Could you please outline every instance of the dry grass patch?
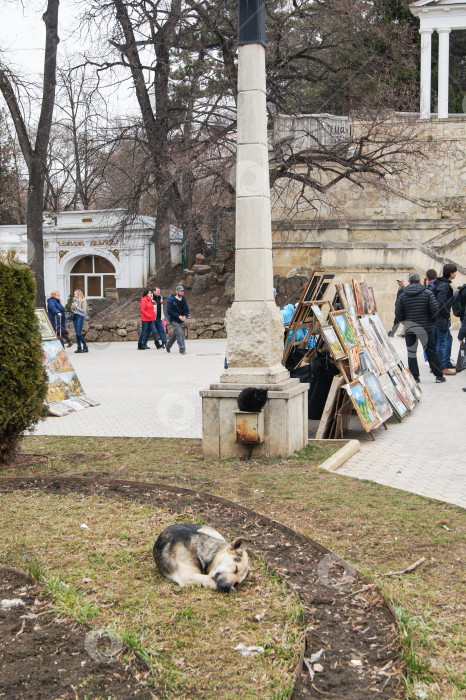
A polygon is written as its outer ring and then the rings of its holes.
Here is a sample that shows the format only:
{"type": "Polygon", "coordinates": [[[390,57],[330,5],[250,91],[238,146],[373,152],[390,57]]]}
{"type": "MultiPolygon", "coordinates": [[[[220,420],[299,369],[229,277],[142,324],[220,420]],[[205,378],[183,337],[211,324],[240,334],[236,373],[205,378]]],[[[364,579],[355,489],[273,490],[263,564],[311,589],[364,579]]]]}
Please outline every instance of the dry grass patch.
{"type": "Polygon", "coordinates": [[[336,450],[324,443],[313,444],[294,457],[286,460],[262,460],[247,462],[226,460],[219,463],[202,460],[200,440],[113,438],[28,437],[23,444],[22,451],[49,455],[49,466],[35,469],[9,469],[1,473],[7,476],[28,475],[32,473],[105,474],[116,478],[141,479],[203,490],[246,505],[315,539],[350,561],[365,574],[376,579],[379,574],[399,570],[425,555],[426,563],[413,573],[405,576],[378,580],[396,610],[403,633],[405,653],[410,673],[407,683],[407,697],[415,698],[413,687],[417,682],[429,686],[429,700],[460,700],[466,689],[464,666],[465,593],[463,571],[466,554],[464,543],[466,516],[461,508],[380,485],[320,471],[316,467],[336,450]]]}
{"type": "MultiPolygon", "coordinates": [[[[146,657],[154,672],[153,683],[173,697],[285,698],[292,685],[292,672],[298,660],[302,644],[302,610],[294,594],[260,562],[252,561],[253,571],[236,593],[226,595],[204,589],[183,589],[161,577],[155,568],[151,551],[156,536],[175,517],[151,505],[78,494],[60,495],[15,492],[0,496],[0,558],[3,564],[25,569],[25,559],[44,575],[44,582],[62,613],[88,623],[93,627],[113,627],[126,641],[146,657]],[[266,652],[257,657],[245,659],[233,649],[239,644],[264,646],[266,652]]],[[[190,521],[191,517],[180,514],[177,521],[190,521]]]]}

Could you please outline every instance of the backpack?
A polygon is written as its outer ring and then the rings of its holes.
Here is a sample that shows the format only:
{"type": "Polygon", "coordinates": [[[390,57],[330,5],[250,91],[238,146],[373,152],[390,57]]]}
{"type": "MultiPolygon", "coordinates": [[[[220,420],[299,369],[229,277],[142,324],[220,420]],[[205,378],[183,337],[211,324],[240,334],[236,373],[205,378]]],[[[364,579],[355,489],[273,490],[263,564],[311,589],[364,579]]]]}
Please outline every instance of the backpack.
{"type": "Polygon", "coordinates": [[[454,315],[460,318],[464,315],[466,304],[466,284],[464,284],[455,291],[452,298],[452,311],[454,315]],[[465,294],[462,293],[465,292],[465,294]]]}

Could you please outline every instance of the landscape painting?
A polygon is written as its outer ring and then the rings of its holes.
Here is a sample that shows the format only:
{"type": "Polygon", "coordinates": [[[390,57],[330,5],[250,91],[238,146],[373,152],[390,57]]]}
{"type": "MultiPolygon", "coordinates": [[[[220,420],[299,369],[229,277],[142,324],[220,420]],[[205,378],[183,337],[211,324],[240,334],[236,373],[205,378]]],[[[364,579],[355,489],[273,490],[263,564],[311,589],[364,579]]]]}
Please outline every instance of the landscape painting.
{"type": "Polygon", "coordinates": [[[330,312],[331,319],[340,340],[347,353],[352,347],[359,347],[358,339],[357,339],[355,331],[347,314],[343,311],[330,312]]]}
{"type": "Polygon", "coordinates": [[[365,387],[381,421],[384,422],[391,416],[393,412],[380,384],[378,377],[372,372],[368,372],[361,377],[361,382],[365,387]]]}
{"type": "Polygon", "coordinates": [[[341,344],[335,330],[332,326],[322,327],[322,331],[331,353],[334,359],[337,360],[344,358],[347,355],[341,344]]]}
{"type": "Polygon", "coordinates": [[[47,340],[56,339],[56,334],[53,328],[46,312],[45,308],[36,308],[35,311],[36,318],[37,318],[42,340],[47,340]]]}
{"type": "Polygon", "coordinates": [[[371,401],[367,392],[361,383],[360,378],[349,384],[345,385],[345,387],[350,397],[354,407],[366,431],[368,432],[379,424],[379,420],[375,408],[371,401]]]}

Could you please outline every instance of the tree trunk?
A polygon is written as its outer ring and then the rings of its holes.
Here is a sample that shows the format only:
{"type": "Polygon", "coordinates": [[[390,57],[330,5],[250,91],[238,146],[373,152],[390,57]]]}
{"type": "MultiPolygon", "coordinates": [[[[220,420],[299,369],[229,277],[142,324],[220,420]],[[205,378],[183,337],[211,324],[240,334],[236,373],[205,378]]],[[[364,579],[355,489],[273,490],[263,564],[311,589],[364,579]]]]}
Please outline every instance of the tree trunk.
{"type": "Polygon", "coordinates": [[[43,208],[43,197],[45,177],[43,171],[42,164],[34,157],[30,165],[27,205],[27,230],[28,234],[27,239],[27,256],[28,262],[35,277],[37,290],[36,295],[36,306],[45,307],[44,267],[43,224],[42,210],[43,208]]]}
{"type": "Polygon", "coordinates": [[[157,282],[161,287],[168,287],[172,284],[173,278],[171,255],[170,232],[170,210],[169,203],[166,197],[161,196],[158,200],[155,230],[154,232],[155,254],[157,282]]]}

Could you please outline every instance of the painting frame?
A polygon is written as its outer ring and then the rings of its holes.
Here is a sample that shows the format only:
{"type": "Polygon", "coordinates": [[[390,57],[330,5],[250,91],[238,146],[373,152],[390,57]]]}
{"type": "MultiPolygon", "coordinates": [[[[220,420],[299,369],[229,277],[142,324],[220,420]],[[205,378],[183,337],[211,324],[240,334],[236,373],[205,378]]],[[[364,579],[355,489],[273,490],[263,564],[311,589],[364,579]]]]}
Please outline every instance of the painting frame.
{"type": "Polygon", "coordinates": [[[369,300],[370,309],[370,313],[373,314],[377,313],[377,306],[374,293],[373,288],[368,286],[367,288],[367,292],[369,300]]]}
{"type": "Polygon", "coordinates": [[[35,308],[35,313],[39,328],[39,333],[40,331],[42,341],[47,340],[53,340],[57,339],[56,333],[51,323],[45,308],[37,307],[39,308],[35,308]]]}
{"type": "Polygon", "coordinates": [[[357,315],[361,316],[365,315],[364,308],[362,293],[360,284],[359,280],[353,279],[352,281],[354,293],[355,303],[356,301],[357,315]]]}
{"type": "Polygon", "coordinates": [[[353,347],[348,352],[348,362],[350,373],[351,379],[354,380],[362,376],[363,372],[360,355],[360,347],[353,347]]]}
{"type": "Polygon", "coordinates": [[[361,378],[361,381],[370,397],[381,422],[384,423],[393,415],[393,410],[384,392],[378,377],[374,372],[370,371],[363,374],[361,378]]]}
{"type": "Polygon", "coordinates": [[[385,395],[389,401],[392,407],[395,414],[400,420],[404,417],[409,413],[408,409],[397,392],[393,383],[389,376],[381,383],[385,395]]]}
{"type": "Polygon", "coordinates": [[[346,358],[347,355],[343,346],[335,329],[333,325],[323,326],[322,325],[321,330],[331,354],[334,360],[337,361],[346,358]]]}
{"type": "Polygon", "coordinates": [[[359,351],[360,355],[360,359],[363,372],[373,371],[376,376],[380,375],[380,370],[377,364],[370,351],[367,347],[364,347],[359,351]]]}
{"type": "Polygon", "coordinates": [[[368,432],[380,425],[380,421],[375,408],[371,400],[367,391],[361,382],[361,377],[345,385],[344,386],[365,430],[368,432]],[[364,415],[363,408],[367,415],[364,415]],[[372,415],[372,420],[369,419],[372,415]]]}
{"type": "Polygon", "coordinates": [[[357,334],[349,317],[346,311],[341,310],[337,311],[334,311],[329,314],[338,336],[343,347],[346,351],[348,353],[351,348],[360,346],[357,334]]]}

